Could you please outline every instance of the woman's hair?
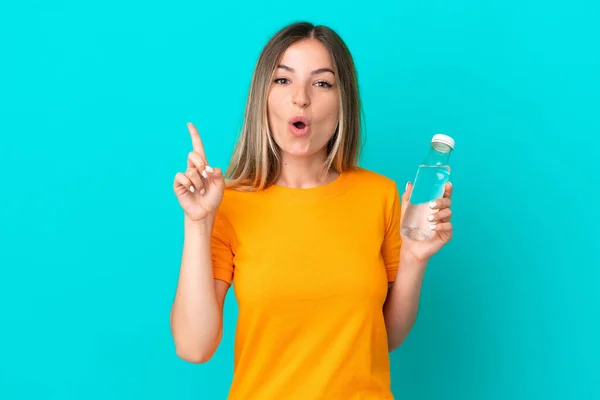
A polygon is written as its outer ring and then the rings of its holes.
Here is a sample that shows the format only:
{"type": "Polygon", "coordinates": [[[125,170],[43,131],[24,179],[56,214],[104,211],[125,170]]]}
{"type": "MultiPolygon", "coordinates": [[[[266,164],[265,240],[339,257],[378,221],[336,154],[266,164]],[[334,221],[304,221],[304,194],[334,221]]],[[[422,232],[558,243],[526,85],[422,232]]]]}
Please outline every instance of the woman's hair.
{"type": "Polygon", "coordinates": [[[337,83],[340,108],[338,126],[327,146],[327,157],[323,167],[324,172],[334,169],[340,173],[353,168],[357,165],[360,153],[361,139],[361,108],[357,77],[354,62],[349,50],[338,34],[326,26],[316,26],[307,22],[299,22],[287,26],[278,31],[267,43],[259,56],[253,75],[245,110],[244,120],[239,140],[236,145],[226,174],[227,186],[242,190],[261,190],[270,186],[278,179],[280,172],[280,151],[271,134],[267,114],[267,99],[276,69],[285,50],[293,44],[306,39],[317,39],[327,48],[332,60],[337,83]]]}

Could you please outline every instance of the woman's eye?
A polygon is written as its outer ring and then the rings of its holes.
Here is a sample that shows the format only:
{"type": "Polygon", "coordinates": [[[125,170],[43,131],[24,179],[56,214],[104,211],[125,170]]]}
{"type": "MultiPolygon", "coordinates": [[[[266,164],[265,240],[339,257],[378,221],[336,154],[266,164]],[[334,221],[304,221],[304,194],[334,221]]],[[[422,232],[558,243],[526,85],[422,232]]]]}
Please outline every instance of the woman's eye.
{"type": "Polygon", "coordinates": [[[288,79],[284,78],[277,78],[276,80],[275,78],[275,83],[280,84],[285,84],[289,82],[288,79]]]}
{"type": "Polygon", "coordinates": [[[331,88],[332,86],[331,84],[325,81],[320,81],[316,83],[317,85],[317,86],[325,88],[331,88]]]}

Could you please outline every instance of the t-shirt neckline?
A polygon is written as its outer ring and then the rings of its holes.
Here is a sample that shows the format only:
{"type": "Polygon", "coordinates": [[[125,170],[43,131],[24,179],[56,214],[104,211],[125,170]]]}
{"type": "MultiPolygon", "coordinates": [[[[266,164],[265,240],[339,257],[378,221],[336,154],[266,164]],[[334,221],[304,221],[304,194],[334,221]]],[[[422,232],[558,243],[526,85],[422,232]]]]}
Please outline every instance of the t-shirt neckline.
{"type": "Polygon", "coordinates": [[[335,196],[343,192],[348,186],[344,184],[348,179],[350,171],[343,171],[332,181],[328,183],[310,188],[294,188],[273,184],[264,191],[274,195],[284,197],[290,200],[298,201],[321,200],[335,196]]]}

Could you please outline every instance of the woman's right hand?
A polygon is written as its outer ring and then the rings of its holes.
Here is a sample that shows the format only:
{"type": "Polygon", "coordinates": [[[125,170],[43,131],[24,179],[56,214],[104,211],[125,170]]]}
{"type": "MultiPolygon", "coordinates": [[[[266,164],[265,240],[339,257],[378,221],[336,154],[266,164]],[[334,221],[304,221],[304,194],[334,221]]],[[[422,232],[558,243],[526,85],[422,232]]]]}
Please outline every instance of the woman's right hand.
{"type": "Polygon", "coordinates": [[[201,139],[197,130],[192,123],[188,123],[188,128],[192,141],[193,151],[188,154],[188,162],[187,169],[185,173],[180,172],[175,175],[174,184],[174,191],[183,210],[190,221],[195,222],[200,222],[215,214],[221,203],[223,196],[225,184],[221,169],[215,168],[211,168],[208,164],[201,139]]]}

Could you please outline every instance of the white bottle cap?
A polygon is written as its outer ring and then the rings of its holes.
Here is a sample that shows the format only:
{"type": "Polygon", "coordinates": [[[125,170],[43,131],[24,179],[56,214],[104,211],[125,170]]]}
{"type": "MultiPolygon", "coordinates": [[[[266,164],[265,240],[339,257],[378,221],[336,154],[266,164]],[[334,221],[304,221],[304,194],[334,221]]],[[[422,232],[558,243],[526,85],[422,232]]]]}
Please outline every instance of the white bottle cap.
{"type": "Polygon", "coordinates": [[[435,134],[430,142],[435,143],[441,143],[445,144],[449,146],[453,149],[455,144],[454,139],[449,136],[442,134],[435,134]]]}

